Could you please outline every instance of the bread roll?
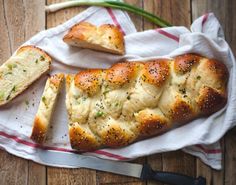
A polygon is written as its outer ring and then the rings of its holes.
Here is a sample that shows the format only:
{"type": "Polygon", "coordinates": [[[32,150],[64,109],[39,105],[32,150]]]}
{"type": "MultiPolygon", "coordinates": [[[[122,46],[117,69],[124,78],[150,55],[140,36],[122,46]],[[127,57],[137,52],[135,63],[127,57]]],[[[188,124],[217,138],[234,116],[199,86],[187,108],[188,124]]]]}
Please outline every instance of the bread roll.
{"type": "Polygon", "coordinates": [[[124,39],[123,35],[120,30],[116,26],[109,24],[104,24],[98,27],[95,26],[87,22],[81,22],[81,23],[74,25],[66,35],[64,36],[63,41],[70,45],[74,46],[96,50],[115,54],[122,55],[123,55],[125,51],[124,44],[124,39]]]}
{"type": "Polygon", "coordinates": [[[181,125],[201,116],[207,116],[221,109],[225,104],[227,100],[227,92],[226,88],[228,79],[228,72],[226,66],[222,63],[213,59],[209,59],[195,54],[188,54],[179,56],[171,60],[161,59],[145,62],[129,62],[119,63],[106,70],[97,69],[82,71],[75,75],[67,75],[66,80],[67,88],[66,103],[69,119],[69,132],[71,145],[73,149],[91,150],[103,147],[120,147],[125,146],[135,141],[160,134],[174,127],[181,125]]]}
{"type": "Polygon", "coordinates": [[[31,84],[36,80],[43,74],[47,72],[50,68],[51,61],[51,57],[42,50],[34,46],[23,46],[12,56],[4,63],[0,67],[0,106],[4,105],[22,92],[31,84]]]}
{"type": "Polygon", "coordinates": [[[49,77],[46,83],[45,87],[39,106],[37,113],[35,117],[34,123],[31,136],[31,139],[38,143],[42,144],[45,141],[46,137],[47,131],[50,125],[50,120],[56,103],[58,95],[60,91],[64,77],[64,74],[56,74],[50,77],[49,77]]]}

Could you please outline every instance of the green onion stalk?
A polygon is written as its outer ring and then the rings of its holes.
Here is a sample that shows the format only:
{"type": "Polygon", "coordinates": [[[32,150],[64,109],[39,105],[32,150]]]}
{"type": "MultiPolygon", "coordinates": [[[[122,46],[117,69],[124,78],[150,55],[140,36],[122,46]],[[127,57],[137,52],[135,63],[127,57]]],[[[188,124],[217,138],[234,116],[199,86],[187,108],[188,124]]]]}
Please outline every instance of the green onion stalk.
{"type": "Polygon", "coordinates": [[[146,11],[142,9],[123,2],[122,1],[108,0],[75,0],[71,1],[68,1],[60,3],[58,3],[46,6],[46,12],[55,12],[59,10],[72,7],[83,6],[83,5],[88,6],[94,6],[109,7],[111,8],[124,10],[141,16],[145,18],[149,21],[159,26],[160,27],[167,27],[172,26],[171,24],[157,16],[146,11]]]}

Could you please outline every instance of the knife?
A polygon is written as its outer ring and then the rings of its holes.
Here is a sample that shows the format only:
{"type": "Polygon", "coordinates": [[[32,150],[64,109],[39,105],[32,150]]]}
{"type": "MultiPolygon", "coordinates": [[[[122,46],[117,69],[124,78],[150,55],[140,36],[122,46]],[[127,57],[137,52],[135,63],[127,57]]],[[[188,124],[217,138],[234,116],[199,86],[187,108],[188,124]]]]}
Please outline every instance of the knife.
{"type": "Polygon", "coordinates": [[[206,185],[206,179],[200,176],[196,178],[176,173],[169,172],[155,171],[147,164],[142,165],[133,163],[113,161],[99,158],[95,157],[63,152],[58,152],[49,150],[45,151],[46,150],[37,149],[41,151],[37,151],[39,161],[46,165],[53,166],[57,166],[75,168],[86,168],[118,174],[127,176],[131,176],[136,178],[140,178],[142,180],[155,180],[164,183],[172,185],[206,185]]]}

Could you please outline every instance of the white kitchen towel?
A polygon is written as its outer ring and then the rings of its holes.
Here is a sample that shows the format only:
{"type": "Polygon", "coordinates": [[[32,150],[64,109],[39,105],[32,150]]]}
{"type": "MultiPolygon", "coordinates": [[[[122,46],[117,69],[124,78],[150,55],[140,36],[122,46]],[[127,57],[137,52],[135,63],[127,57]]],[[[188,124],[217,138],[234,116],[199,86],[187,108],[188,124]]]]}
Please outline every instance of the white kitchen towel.
{"type": "MultiPolygon", "coordinates": [[[[26,42],[24,45],[30,44],[38,46],[50,54],[53,58],[53,65],[51,74],[59,72],[71,73],[75,73],[82,68],[106,68],[110,66],[114,63],[121,60],[144,60],[160,58],[167,58],[186,53],[196,53],[211,58],[215,58],[220,61],[225,63],[230,73],[230,77],[228,85],[228,103],[223,109],[206,118],[199,118],[186,125],[172,130],[162,135],[139,141],[123,148],[115,149],[102,149],[91,152],[83,153],[83,155],[90,155],[113,160],[130,160],[142,156],[181,149],[202,159],[202,161],[216,169],[221,169],[222,152],[219,142],[220,138],[231,128],[236,124],[236,115],[234,114],[236,109],[236,76],[235,59],[228,45],[224,39],[224,34],[218,21],[212,13],[204,15],[193,22],[190,30],[185,27],[173,27],[137,32],[127,13],[119,10],[114,10],[106,8],[91,7],[63,24],[56,27],[39,33],[26,42]],[[63,42],[62,38],[72,25],[82,21],[88,21],[94,24],[99,25],[105,23],[110,23],[118,26],[125,36],[126,56],[120,56],[84,49],[74,47],[70,47],[63,42]]],[[[42,146],[35,143],[29,139],[31,132],[33,121],[45,84],[46,76],[43,76],[27,90],[7,105],[0,108],[0,147],[15,155],[41,163],[46,164],[41,158],[49,151],[60,153],[63,155],[76,155],[81,152],[72,150],[70,146],[68,137],[67,118],[65,106],[65,90],[61,93],[52,122],[52,127],[50,128],[46,144],[42,146]]],[[[57,166],[75,168],[79,166],[63,165],[58,163],[53,166],[57,166]]]]}

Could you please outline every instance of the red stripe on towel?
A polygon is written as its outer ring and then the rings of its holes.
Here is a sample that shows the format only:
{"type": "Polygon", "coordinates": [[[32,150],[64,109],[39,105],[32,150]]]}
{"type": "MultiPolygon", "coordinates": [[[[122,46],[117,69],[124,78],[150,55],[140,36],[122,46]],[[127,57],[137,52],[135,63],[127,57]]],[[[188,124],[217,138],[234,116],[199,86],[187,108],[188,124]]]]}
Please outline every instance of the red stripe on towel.
{"type": "Polygon", "coordinates": [[[120,30],[123,34],[124,35],[126,35],[124,31],[119,23],[116,18],[111,8],[106,8],[106,9],[108,12],[114,23],[120,30]]]}
{"type": "MultiPolygon", "coordinates": [[[[33,148],[38,148],[44,150],[51,150],[64,152],[75,153],[79,154],[80,153],[84,153],[80,151],[73,150],[62,148],[49,146],[45,146],[35,143],[24,140],[16,136],[8,134],[4,132],[0,131],[0,136],[2,136],[9,139],[12,139],[18,143],[28,146],[32,147],[33,148]]],[[[128,158],[115,154],[110,153],[102,150],[97,150],[89,153],[95,153],[101,155],[102,155],[113,158],[120,160],[128,160],[128,158]]]]}
{"type": "Polygon", "coordinates": [[[157,32],[171,39],[177,41],[175,42],[179,42],[179,37],[178,37],[163,30],[158,28],[159,29],[156,29],[157,32]]]}
{"type": "Polygon", "coordinates": [[[222,150],[220,149],[208,149],[201,145],[195,145],[196,147],[200,149],[204,152],[208,154],[215,154],[222,153],[222,150]]]}

